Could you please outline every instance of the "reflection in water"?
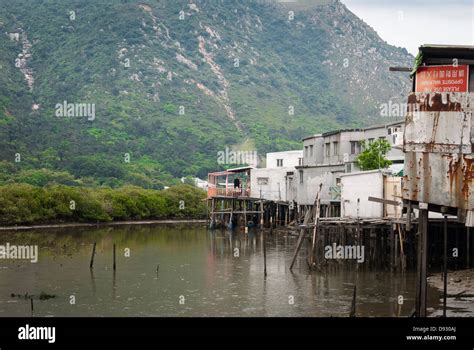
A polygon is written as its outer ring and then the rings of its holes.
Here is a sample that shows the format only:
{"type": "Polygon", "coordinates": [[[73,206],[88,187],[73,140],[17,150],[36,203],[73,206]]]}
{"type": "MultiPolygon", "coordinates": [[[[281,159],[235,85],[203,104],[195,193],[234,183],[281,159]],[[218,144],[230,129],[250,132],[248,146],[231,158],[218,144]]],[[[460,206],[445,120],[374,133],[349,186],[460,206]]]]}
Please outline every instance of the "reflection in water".
{"type": "MultiPolygon", "coordinates": [[[[345,316],[349,315],[354,283],[357,287],[357,316],[408,316],[414,307],[414,273],[397,274],[384,271],[355,270],[353,266],[342,264],[331,264],[315,273],[309,273],[303,251],[291,273],[288,268],[297,238],[274,234],[266,236],[267,275],[264,279],[263,247],[261,233],[252,230],[247,234],[237,231],[207,231],[204,227],[146,226],[132,226],[124,227],[85,228],[2,233],[0,244],[37,244],[39,248],[39,261],[35,264],[23,261],[0,261],[0,316],[24,316],[29,314],[30,308],[29,302],[18,298],[11,298],[11,293],[39,295],[43,291],[58,297],[43,301],[35,300],[35,316],[345,316]],[[97,242],[94,270],[88,269],[92,243],[97,242]],[[113,243],[117,246],[117,271],[113,270],[113,243]],[[70,304],[71,295],[75,295],[75,305],[70,304]],[[403,304],[398,304],[399,296],[403,296],[403,304]],[[180,304],[180,296],[184,296],[184,303],[180,304]]],[[[441,307],[437,290],[429,289],[429,307],[436,313],[441,307]]]]}

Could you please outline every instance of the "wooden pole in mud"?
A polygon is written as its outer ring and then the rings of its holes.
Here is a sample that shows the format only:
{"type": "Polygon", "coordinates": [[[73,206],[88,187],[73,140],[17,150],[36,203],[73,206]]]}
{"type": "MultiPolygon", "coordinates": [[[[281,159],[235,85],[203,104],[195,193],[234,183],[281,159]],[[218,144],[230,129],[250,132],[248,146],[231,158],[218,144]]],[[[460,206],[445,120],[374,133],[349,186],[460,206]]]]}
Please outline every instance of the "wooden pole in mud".
{"type": "Polygon", "coordinates": [[[32,314],[34,310],[33,298],[31,297],[30,297],[31,310],[32,314]]]}
{"type": "Polygon", "coordinates": [[[266,238],[265,231],[262,231],[263,239],[263,246],[264,262],[264,277],[267,277],[267,273],[266,258],[266,238]]]}
{"type": "Polygon", "coordinates": [[[113,244],[113,269],[115,272],[116,268],[116,244],[113,244]]]}
{"type": "Polygon", "coordinates": [[[268,276],[267,275],[266,260],[266,240],[264,228],[264,221],[263,212],[264,214],[263,207],[263,201],[261,200],[259,201],[260,209],[259,207],[260,213],[260,228],[262,235],[263,252],[264,256],[264,277],[268,276]]]}
{"type": "Polygon", "coordinates": [[[353,293],[353,297],[351,306],[350,317],[356,317],[356,286],[354,285],[353,293]]]}
{"type": "Polygon", "coordinates": [[[94,268],[93,267],[94,261],[94,259],[96,248],[96,242],[94,242],[93,247],[90,263],[90,269],[94,268]]]}

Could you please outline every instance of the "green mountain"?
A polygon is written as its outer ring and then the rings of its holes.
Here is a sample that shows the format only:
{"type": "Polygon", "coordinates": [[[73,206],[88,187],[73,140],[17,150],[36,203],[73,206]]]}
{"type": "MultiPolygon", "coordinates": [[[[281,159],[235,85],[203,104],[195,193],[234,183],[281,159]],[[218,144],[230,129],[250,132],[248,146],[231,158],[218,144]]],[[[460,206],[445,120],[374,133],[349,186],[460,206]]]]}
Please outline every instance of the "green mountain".
{"type": "Polygon", "coordinates": [[[194,1],[160,0],[156,1],[110,0],[0,0],[0,183],[20,181],[41,185],[51,182],[74,184],[118,186],[127,183],[154,188],[173,182],[175,178],[190,175],[203,177],[208,171],[219,169],[217,153],[227,147],[239,150],[276,151],[301,147],[300,139],[309,134],[337,128],[380,122],[379,107],[381,103],[401,101],[409,89],[409,78],[404,74],[387,72],[390,65],[410,66],[414,58],[405,50],[388,45],[373,30],[338,1],[321,1],[316,5],[262,1],[194,1]]]}

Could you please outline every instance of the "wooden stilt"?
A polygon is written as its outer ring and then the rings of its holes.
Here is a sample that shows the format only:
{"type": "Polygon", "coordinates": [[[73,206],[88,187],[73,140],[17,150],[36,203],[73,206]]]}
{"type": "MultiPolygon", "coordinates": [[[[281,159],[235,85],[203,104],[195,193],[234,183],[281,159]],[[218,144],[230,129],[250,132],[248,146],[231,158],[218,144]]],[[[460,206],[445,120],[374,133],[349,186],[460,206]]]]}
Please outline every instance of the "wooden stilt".
{"type": "Polygon", "coordinates": [[[312,267],[316,264],[315,256],[317,233],[318,226],[320,213],[320,194],[322,186],[322,182],[319,186],[319,190],[316,197],[314,208],[314,223],[312,239],[311,255],[310,262],[310,266],[312,267]]]}
{"type": "Polygon", "coordinates": [[[447,233],[447,215],[444,215],[444,239],[443,260],[443,276],[444,280],[443,291],[443,317],[446,317],[447,297],[447,246],[448,242],[447,233]]]}
{"type": "Polygon", "coordinates": [[[394,269],[397,270],[399,269],[399,243],[398,245],[399,238],[399,234],[397,231],[394,235],[394,251],[395,249],[394,256],[394,260],[395,258],[394,265],[394,269]]]}
{"type": "Polygon", "coordinates": [[[467,227],[467,233],[466,240],[467,244],[466,245],[466,267],[469,268],[470,266],[470,246],[471,242],[470,235],[470,227],[467,227]]]}
{"type": "Polygon", "coordinates": [[[243,201],[244,221],[244,227],[247,227],[247,203],[245,199],[243,201]]]}
{"type": "Polygon", "coordinates": [[[404,242],[402,225],[398,224],[397,224],[399,235],[400,252],[401,268],[401,269],[403,273],[406,269],[406,259],[405,255],[403,242],[404,242]]]}
{"type": "Polygon", "coordinates": [[[390,267],[391,271],[393,271],[395,267],[395,233],[393,227],[393,225],[390,225],[390,267]]]}
{"type": "Polygon", "coordinates": [[[280,216],[279,209],[279,205],[277,202],[276,207],[276,219],[275,224],[277,225],[279,224],[280,216]]]}
{"type": "Polygon", "coordinates": [[[417,251],[418,249],[417,274],[417,282],[415,306],[415,315],[418,317],[426,317],[426,308],[427,286],[427,239],[428,213],[428,209],[419,209],[418,228],[418,244],[417,251]]]}

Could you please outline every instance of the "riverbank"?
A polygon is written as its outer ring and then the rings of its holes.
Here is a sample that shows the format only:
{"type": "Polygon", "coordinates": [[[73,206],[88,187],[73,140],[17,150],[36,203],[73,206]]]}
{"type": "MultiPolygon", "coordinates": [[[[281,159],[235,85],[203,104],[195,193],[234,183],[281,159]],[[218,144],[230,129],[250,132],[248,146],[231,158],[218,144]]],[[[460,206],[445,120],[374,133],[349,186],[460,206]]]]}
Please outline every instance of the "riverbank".
{"type": "Polygon", "coordinates": [[[187,220],[151,220],[125,221],[105,222],[95,223],[76,223],[54,224],[34,225],[30,225],[6,226],[0,227],[0,231],[8,231],[41,229],[45,229],[85,227],[117,226],[126,225],[167,225],[206,224],[208,220],[202,219],[191,219],[187,220]]]}
{"type": "MultiPolygon", "coordinates": [[[[446,315],[449,317],[474,317],[474,269],[469,269],[453,271],[448,271],[447,298],[447,306],[446,315]]],[[[428,284],[433,287],[438,291],[437,296],[439,301],[438,305],[443,306],[443,301],[444,283],[441,272],[428,277],[428,284]]],[[[442,317],[443,313],[442,309],[435,310],[430,308],[431,316],[434,317],[442,317]]]]}
{"type": "MultiPolygon", "coordinates": [[[[462,270],[452,271],[448,271],[448,280],[447,289],[448,297],[474,297],[474,268],[462,270]]],[[[442,292],[444,291],[444,283],[442,273],[438,273],[433,275],[428,278],[428,283],[435,288],[442,292]]]]}

